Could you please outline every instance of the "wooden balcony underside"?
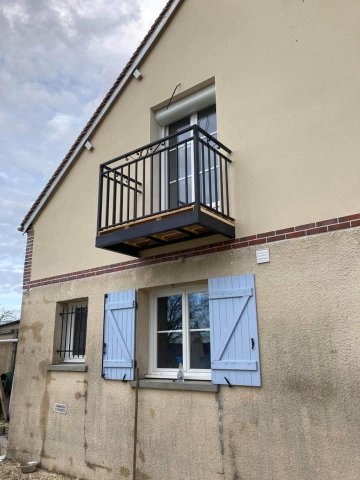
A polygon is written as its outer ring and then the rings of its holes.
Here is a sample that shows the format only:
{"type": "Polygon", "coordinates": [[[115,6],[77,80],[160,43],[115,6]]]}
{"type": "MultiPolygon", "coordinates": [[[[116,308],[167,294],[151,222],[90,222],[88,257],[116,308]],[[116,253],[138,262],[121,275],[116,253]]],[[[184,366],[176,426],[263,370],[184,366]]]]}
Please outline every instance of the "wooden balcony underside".
{"type": "Polygon", "coordinates": [[[235,235],[235,228],[233,219],[226,218],[203,206],[199,209],[195,209],[194,205],[190,205],[174,211],[161,213],[144,219],[139,219],[120,226],[103,229],[96,239],[96,246],[102,248],[118,252],[135,256],[139,256],[141,251],[146,249],[164,246],[212,235],[220,234],[233,239],[235,235]]]}

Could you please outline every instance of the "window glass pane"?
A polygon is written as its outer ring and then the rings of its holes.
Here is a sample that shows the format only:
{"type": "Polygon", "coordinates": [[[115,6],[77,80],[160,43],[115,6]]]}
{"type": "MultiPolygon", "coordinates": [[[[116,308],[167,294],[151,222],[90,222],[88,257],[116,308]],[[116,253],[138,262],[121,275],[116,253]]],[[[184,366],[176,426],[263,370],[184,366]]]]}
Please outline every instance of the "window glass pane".
{"type": "Polygon", "coordinates": [[[160,368],[178,368],[179,362],[178,358],[183,356],[182,341],[182,333],[177,332],[175,333],[158,333],[158,344],[157,367],[160,368]]]}
{"type": "Polygon", "coordinates": [[[81,307],[76,307],[75,312],[75,316],[73,338],[73,356],[85,356],[86,334],[87,308],[87,307],[83,306],[81,307]]]}
{"type": "Polygon", "coordinates": [[[215,137],[216,137],[217,129],[216,113],[216,109],[215,105],[208,107],[198,112],[198,125],[207,132],[215,137]]]}
{"type": "Polygon", "coordinates": [[[208,293],[204,292],[199,293],[191,293],[188,295],[189,313],[189,325],[190,329],[200,329],[209,328],[209,306],[208,293]]]}
{"type": "Polygon", "coordinates": [[[172,295],[170,296],[157,298],[157,303],[158,307],[157,330],[159,331],[178,330],[182,330],[182,295],[172,295]]]}
{"type": "Polygon", "coordinates": [[[194,332],[190,332],[190,369],[210,369],[210,332],[206,331],[199,332],[198,330],[194,332]]]}
{"type": "MultiPolygon", "coordinates": [[[[184,129],[189,126],[190,126],[190,118],[189,116],[172,123],[172,124],[169,125],[169,135],[172,135],[184,129]]],[[[191,135],[191,131],[190,131],[176,137],[173,137],[169,142],[170,146],[174,145],[178,142],[190,137],[191,135]]]]}

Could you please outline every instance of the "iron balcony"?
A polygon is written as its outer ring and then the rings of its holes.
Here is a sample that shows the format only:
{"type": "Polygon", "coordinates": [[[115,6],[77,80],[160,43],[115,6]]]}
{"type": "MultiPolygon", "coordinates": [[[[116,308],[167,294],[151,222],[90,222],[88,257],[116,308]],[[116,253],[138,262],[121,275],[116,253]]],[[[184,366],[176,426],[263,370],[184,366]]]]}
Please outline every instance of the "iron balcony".
{"type": "Polygon", "coordinates": [[[234,239],[235,233],[234,219],[230,216],[229,193],[229,169],[231,161],[227,156],[231,151],[216,139],[198,126],[194,125],[183,130],[108,161],[100,165],[96,246],[97,247],[139,257],[142,251],[148,249],[204,237],[211,243],[217,234],[234,239]]]}

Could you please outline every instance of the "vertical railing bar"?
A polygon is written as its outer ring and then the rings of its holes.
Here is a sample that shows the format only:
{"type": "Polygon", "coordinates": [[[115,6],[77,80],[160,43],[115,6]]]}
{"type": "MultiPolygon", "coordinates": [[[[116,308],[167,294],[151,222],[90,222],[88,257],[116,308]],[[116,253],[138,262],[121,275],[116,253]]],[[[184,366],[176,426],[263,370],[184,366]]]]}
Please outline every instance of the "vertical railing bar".
{"type": "Polygon", "coordinates": [[[81,341],[80,344],[82,347],[80,354],[83,358],[85,354],[84,341],[85,343],[85,318],[87,317],[84,318],[86,311],[86,306],[81,306],[81,313],[80,317],[81,321],[80,332],[79,336],[81,341]]]}
{"type": "Polygon", "coordinates": [[[146,165],[145,160],[147,159],[143,159],[142,162],[143,173],[142,178],[142,212],[143,218],[145,215],[145,167],[146,165]]]}
{"type": "Polygon", "coordinates": [[[177,145],[176,147],[176,201],[177,199],[176,204],[178,206],[180,206],[180,202],[179,187],[179,150],[177,145]]]}
{"type": "Polygon", "coordinates": [[[200,187],[199,164],[199,131],[197,125],[194,125],[193,130],[194,152],[194,170],[195,180],[194,184],[195,192],[194,198],[195,204],[195,208],[199,213],[200,209],[200,187]]]}
{"type": "Polygon", "coordinates": [[[102,226],[102,217],[103,197],[103,169],[100,165],[99,176],[99,184],[98,203],[98,216],[97,223],[98,221],[97,227],[97,231],[99,232],[102,226]]]}
{"type": "Polygon", "coordinates": [[[214,157],[214,171],[215,189],[215,204],[216,204],[215,208],[218,212],[218,203],[219,205],[218,198],[218,191],[217,178],[217,174],[216,155],[217,155],[215,151],[213,151],[214,157]]]}
{"type": "Polygon", "coordinates": [[[185,200],[187,205],[189,203],[188,196],[188,167],[187,162],[188,164],[187,149],[188,143],[187,141],[184,145],[185,149],[185,200]]]}
{"type": "Polygon", "coordinates": [[[201,143],[202,162],[202,176],[203,192],[203,196],[202,203],[204,204],[208,203],[206,201],[206,194],[205,175],[205,160],[204,149],[204,145],[205,144],[201,143]]]}
{"type": "Polygon", "coordinates": [[[137,218],[137,199],[138,181],[138,162],[135,162],[135,184],[133,192],[134,192],[134,220],[138,219],[137,218]]]}
{"type": "MultiPolygon", "coordinates": [[[[60,347],[59,351],[60,355],[61,356],[63,352],[63,329],[64,325],[65,309],[63,305],[62,312],[62,316],[61,314],[62,319],[61,328],[61,336],[60,347]]],[[[66,348],[66,341],[65,343],[65,350],[66,348]]],[[[66,336],[65,337],[66,339],[66,336]]]]}
{"type": "Polygon", "coordinates": [[[84,329],[83,336],[84,334],[83,347],[83,357],[85,356],[86,348],[86,342],[87,324],[88,307],[89,306],[85,305],[84,310],[85,314],[85,318],[83,324],[84,322],[84,329]]]}
{"type": "Polygon", "coordinates": [[[227,216],[229,216],[229,197],[228,180],[228,172],[227,163],[228,163],[225,159],[225,173],[226,191],[226,201],[227,205],[226,206],[227,212],[227,216]]]}
{"type": "Polygon", "coordinates": [[[105,222],[105,226],[108,227],[109,223],[109,210],[110,192],[110,174],[108,171],[107,175],[106,190],[106,211],[105,222]]]}
{"type": "Polygon", "coordinates": [[[221,213],[224,214],[224,202],[223,187],[224,189],[223,181],[222,162],[223,160],[221,155],[219,155],[219,161],[220,179],[220,185],[221,203],[221,213]]]}
{"type": "Polygon", "coordinates": [[[169,150],[168,148],[166,157],[167,169],[167,185],[166,189],[167,193],[167,208],[170,209],[170,148],[169,150]]]}
{"type": "Polygon", "coordinates": [[[115,225],[116,223],[116,210],[117,192],[117,173],[115,170],[114,175],[114,179],[113,194],[113,198],[112,217],[112,225],[115,225]]]}
{"type": "Polygon", "coordinates": [[[130,164],[128,164],[127,173],[127,222],[129,222],[130,212],[130,164]]]}
{"type": "Polygon", "coordinates": [[[208,171],[209,177],[208,175],[209,181],[209,205],[211,209],[212,207],[212,189],[211,184],[212,180],[211,167],[211,157],[210,150],[208,147],[208,171]]]}
{"type": "MultiPolygon", "coordinates": [[[[80,342],[81,330],[82,312],[82,306],[80,306],[80,314],[78,320],[80,323],[79,325],[80,329],[78,330],[77,347],[76,352],[77,350],[77,356],[79,359],[79,352],[80,342]]],[[[74,336],[75,338],[76,320],[76,310],[75,308],[75,313],[74,330],[74,336]]],[[[75,343],[75,339],[74,337],[74,341],[75,343]]]]}
{"type": "Polygon", "coordinates": [[[159,161],[159,212],[161,212],[162,208],[162,166],[161,155],[161,151],[158,155],[159,161]]]}
{"type": "Polygon", "coordinates": [[[153,155],[150,155],[150,188],[151,186],[150,193],[150,206],[151,214],[153,214],[153,197],[154,193],[153,176],[153,155]]]}
{"type": "Polygon", "coordinates": [[[123,223],[123,167],[121,167],[120,170],[120,220],[120,224],[123,223]]]}
{"type": "MultiPolygon", "coordinates": [[[[72,342],[72,321],[73,311],[73,307],[71,307],[70,322],[70,329],[68,324],[67,328],[69,328],[69,337],[68,350],[69,356],[73,353],[72,342]]],[[[69,312],[69,308],[68,311],[69,312]]],[[[69,315],[69,313],[67,314],[69,315]]]]}

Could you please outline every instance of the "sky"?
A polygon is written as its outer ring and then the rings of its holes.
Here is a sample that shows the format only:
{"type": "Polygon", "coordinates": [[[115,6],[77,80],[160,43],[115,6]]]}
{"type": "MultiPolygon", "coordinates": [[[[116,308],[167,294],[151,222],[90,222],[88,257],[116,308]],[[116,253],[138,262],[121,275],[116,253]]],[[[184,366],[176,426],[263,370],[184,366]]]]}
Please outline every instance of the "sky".
{"type": "Polygon", "coordinates": [[[20,314],[22,274],[26,240],[26,236],[16,230],[22,219],[116,78],[164,6],[167,0],[0,0],[0,306],[20,314]]]}

